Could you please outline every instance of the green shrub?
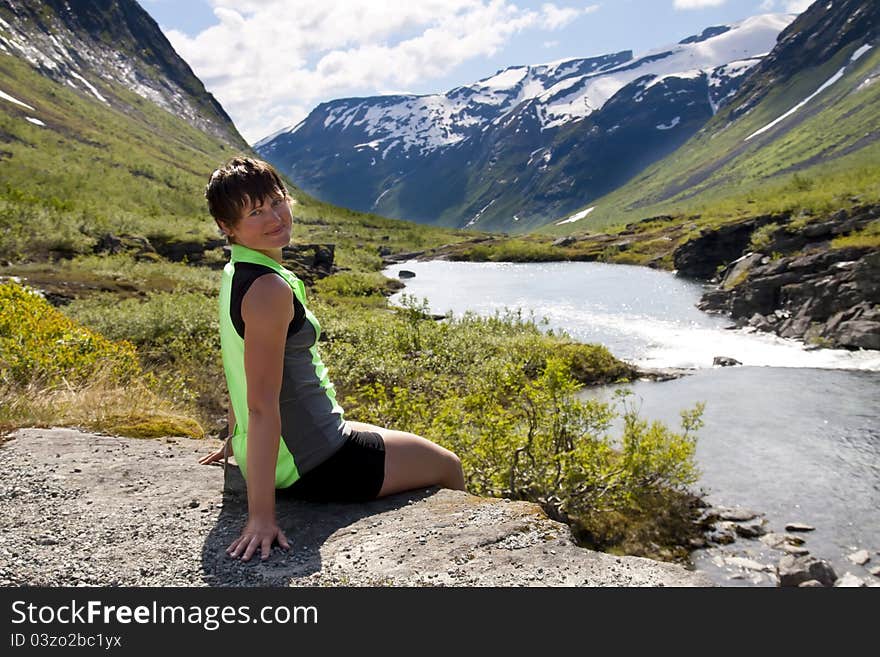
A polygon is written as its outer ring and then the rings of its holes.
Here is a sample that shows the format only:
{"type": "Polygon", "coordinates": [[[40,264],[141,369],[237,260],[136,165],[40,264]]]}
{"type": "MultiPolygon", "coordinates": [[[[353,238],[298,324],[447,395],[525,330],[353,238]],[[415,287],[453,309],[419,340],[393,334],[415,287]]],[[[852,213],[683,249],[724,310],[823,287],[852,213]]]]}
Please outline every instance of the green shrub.
{"type": "Polygon", "coordinates": [[[129,342],[110,340],[66,317],[38,294],[14,282],[0,283],[0,377],[5,385],[25,386],[35,383],[49,386],[64,383],[78,385],[95,377],[98,370],[103,370],[116,380],[126,381],[141,374],[135,347],[129,342]]]}
{"type": "Polygon", "coordinates": [[[179,290],[172,293],[162,292],[149,294],[146,299],[134,298],[119,300],[113,295],[100,295],[72,302],[64,311],[73,318],[112,339],[125,339],[136,345],[143,365],[150,373],[155,388],[160,395],[186,407],[207,427],[216,424],[226,402],[226,390],[220,348],[216,297],[179,290]]]}
{"type": "Polygon", "coordinates": [[[389,280],[378,272],[340,272],[316,281],[315,288],[319,294],[340,297],[357,297],[380,296],[386,291],[389,280]]]}
{"type": "Polygon", "coordinates": [[[151,363],[173,363],[180,359],[219,353],[219,334],[217,310],[217,300],[203,294],[179,290],[174,292],[150,293],[146,299],[132,298],[120,300],[112,295],[101,295],[75,301],[65,308],[65,313],[111,339],[125,339],[136,345],[140,353],[151,363]]]}
{"type": "Polygon", "coordinates": [[[781,226],[775,222],[771,222],[754,230],[751,235],[749,248],[753,251],[761,252],[768,248],[772,242],[773,236],[781,226]]]}
{"type": "Polygon", "coordinates": [[[870,247],[875,248],[880,247],[880,220],[873,220],[861,230],[856,231],[848,235],[840,236],[834,238],[831,243],[831,247],[835,249],[849,247],[870,247]]]}

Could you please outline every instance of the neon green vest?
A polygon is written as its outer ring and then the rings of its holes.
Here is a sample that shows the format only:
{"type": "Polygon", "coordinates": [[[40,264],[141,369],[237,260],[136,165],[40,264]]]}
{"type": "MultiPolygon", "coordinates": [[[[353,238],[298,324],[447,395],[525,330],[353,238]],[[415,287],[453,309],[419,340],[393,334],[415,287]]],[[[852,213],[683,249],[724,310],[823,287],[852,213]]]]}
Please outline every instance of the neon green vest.
{"type": "MultiPolygon", "coordinates": [[[[237,262],[247,262],[265,266],[273,270],[287,282],[305,310],[305,316],[314,328],[316,335],[315,343],[310,349],[314,369],[321,386],[334,408],[341,412],[335,398],[335,390],[329,379],[328,373],[317,351],[317,340],[321,332],[319,321],[306,306],[305,287],[301,280],[277,262],[264,254],[244,246],[233,244],[231,248],[231,260],[225,266],[222,274],[219,301],[219,317],[222,357],[230,398],[236,421],[231,440],[234,455],[243,475],[247,479],[247,439],[248,419],[247,386],[244,365],[244,341],[233,325],[230,312],[232,291],[232,280],[237,262]]],[[[275,476],[275,488],[285,488],[293,484],[301,476],[283,437],[280,441],[275,476]]]]}

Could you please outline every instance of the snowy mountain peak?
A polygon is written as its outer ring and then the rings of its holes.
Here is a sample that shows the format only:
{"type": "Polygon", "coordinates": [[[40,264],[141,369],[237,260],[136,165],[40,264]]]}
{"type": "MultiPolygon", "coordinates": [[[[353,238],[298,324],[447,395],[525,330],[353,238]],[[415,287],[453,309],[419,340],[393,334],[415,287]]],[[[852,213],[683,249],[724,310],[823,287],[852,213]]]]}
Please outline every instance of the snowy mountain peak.
{"type": "Polygon", "coordinates": [[[698,37],[690,37],[671,47],[656,49],[615,68],[564,80],[537,98],[539,105],[537,112],[544,129],[553,128],[584,117],[600,109],[612,97],[627,85],[642,78],[647,78],[647,88],[668,78],[692,78],[702,75],[713,76],[718,68],[727,67],[727,76],[742,75],[775,45],[777,36],[796,16],[792,14],[769,14],[752,17],[730,26],[717,26],[706,30],[698,37]]]}

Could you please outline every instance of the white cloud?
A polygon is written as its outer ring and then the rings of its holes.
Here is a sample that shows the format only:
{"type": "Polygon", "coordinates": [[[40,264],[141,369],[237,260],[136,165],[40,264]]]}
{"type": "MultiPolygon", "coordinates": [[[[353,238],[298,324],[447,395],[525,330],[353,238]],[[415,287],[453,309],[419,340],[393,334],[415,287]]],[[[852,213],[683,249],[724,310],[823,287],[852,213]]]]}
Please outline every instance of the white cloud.
{"type": "Polygon", "coordinates": [[[787,13],[793,13],[797,14],[801,13],[809,7],[813,2],[813,0],[763,0],[760,6],[761,10],[768,11],[778,10],[787,13]]]}
{"type": "Polygon", "coordinates": [[[726,0],[674,0],[674,8],[681,10],[699,9],[709,7],[720,6],[726,2],[726,0]]]}
{"type": "Polygon", "coordinates": [[[785,3],[785,11],[789,13],[800,13],[806,10],[813,2],[813,0],[787,0],[785,3]]]}
{"type": "Polygon", "coordinates": [[[551,3],[544,3],[542,6],[542,24],[546,29],[555,30],[563,27],[581,15],[592,13],[601,7],[597,4],[591,5],[581,9],[569,7],[560,8],[551,3]]]}
{"type": "Polygon", "coordinates": [[[244,137],[251,142],[287,125],[293,125],[306,116],[308,109],[325,98],[376,94],[387,88],[407,88],[425,80],[443,76],[472,58],[493,56],[516,35],[527,30],[559,30],[581,16],[598,10],[599,4],[576,9],[545,2],[539,10],[522,8],[507,0],[422,0],[402,3],[392,0],[210,0],[218,23],[193,37],[172,29],[165,35],[230,114],[244,137]]]}

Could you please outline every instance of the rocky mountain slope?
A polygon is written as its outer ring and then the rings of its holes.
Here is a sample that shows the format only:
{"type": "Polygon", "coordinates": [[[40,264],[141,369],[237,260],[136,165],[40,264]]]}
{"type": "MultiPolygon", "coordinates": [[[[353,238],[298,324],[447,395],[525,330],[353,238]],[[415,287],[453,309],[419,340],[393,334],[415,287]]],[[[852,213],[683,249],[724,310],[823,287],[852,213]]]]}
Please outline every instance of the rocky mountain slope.
{"type": "Polygon", "coordinates": [[[747,72],[773,47],[780,31],[795,17],[790,15],[756,16],[730,26],[716,26],[676,44],[634,58],[630,51],[542,65],[510,67],[487,79],[437,95],[344,99],[321,104],[301,123],[258,142],[254,147],[307,191],[343,206],[426,222],[488,229],[523,230],[564,214],[617,187],[651,163],[673,151],[705,124],[736,90],[747,72]]]}
{"type": "Polygon", "coordinates": [[[4,229],[0,234],[0,261],[40,260],[96,252],[107,235],[135,235],[160,243],[183,239],[198,242],[217,237],[205,215],[203,188],[210,171],[235,152],[250,150],[222,109],[173,50],[153,20],[132,0],[24,3],[0,0],[0,208],[4,229]]]}
{"type": "Polygon", "coordinates": [[[778,45],[744,78],[741,88],[695,136],[670,155],[645,169],[623,186],[589,204],[589,218],[573,213],[569,222],[548,226],[549,233],[564,234],[616,225],[658,215],[705,214],[703,220],[806,208],[821,211],[839,209],[852,203],[877,200],[876,181],[880,168],[880,83],[880,4],[867,0],[814,3],[780,34],[778,45]]]}
{"type": "Polygon", "coordinates": [[[74,4],[64,0],[46,0],[35,2],[0,0],[0,52],[23,59],[40,73],[102,103],[124,110],[131,104],[114,91],[114,82],[186,120],[189,124],[237,147],[246,148],[246,144],[221,106],[174,50],[156,23],[135,0],[77,0],[74,4]]]}

